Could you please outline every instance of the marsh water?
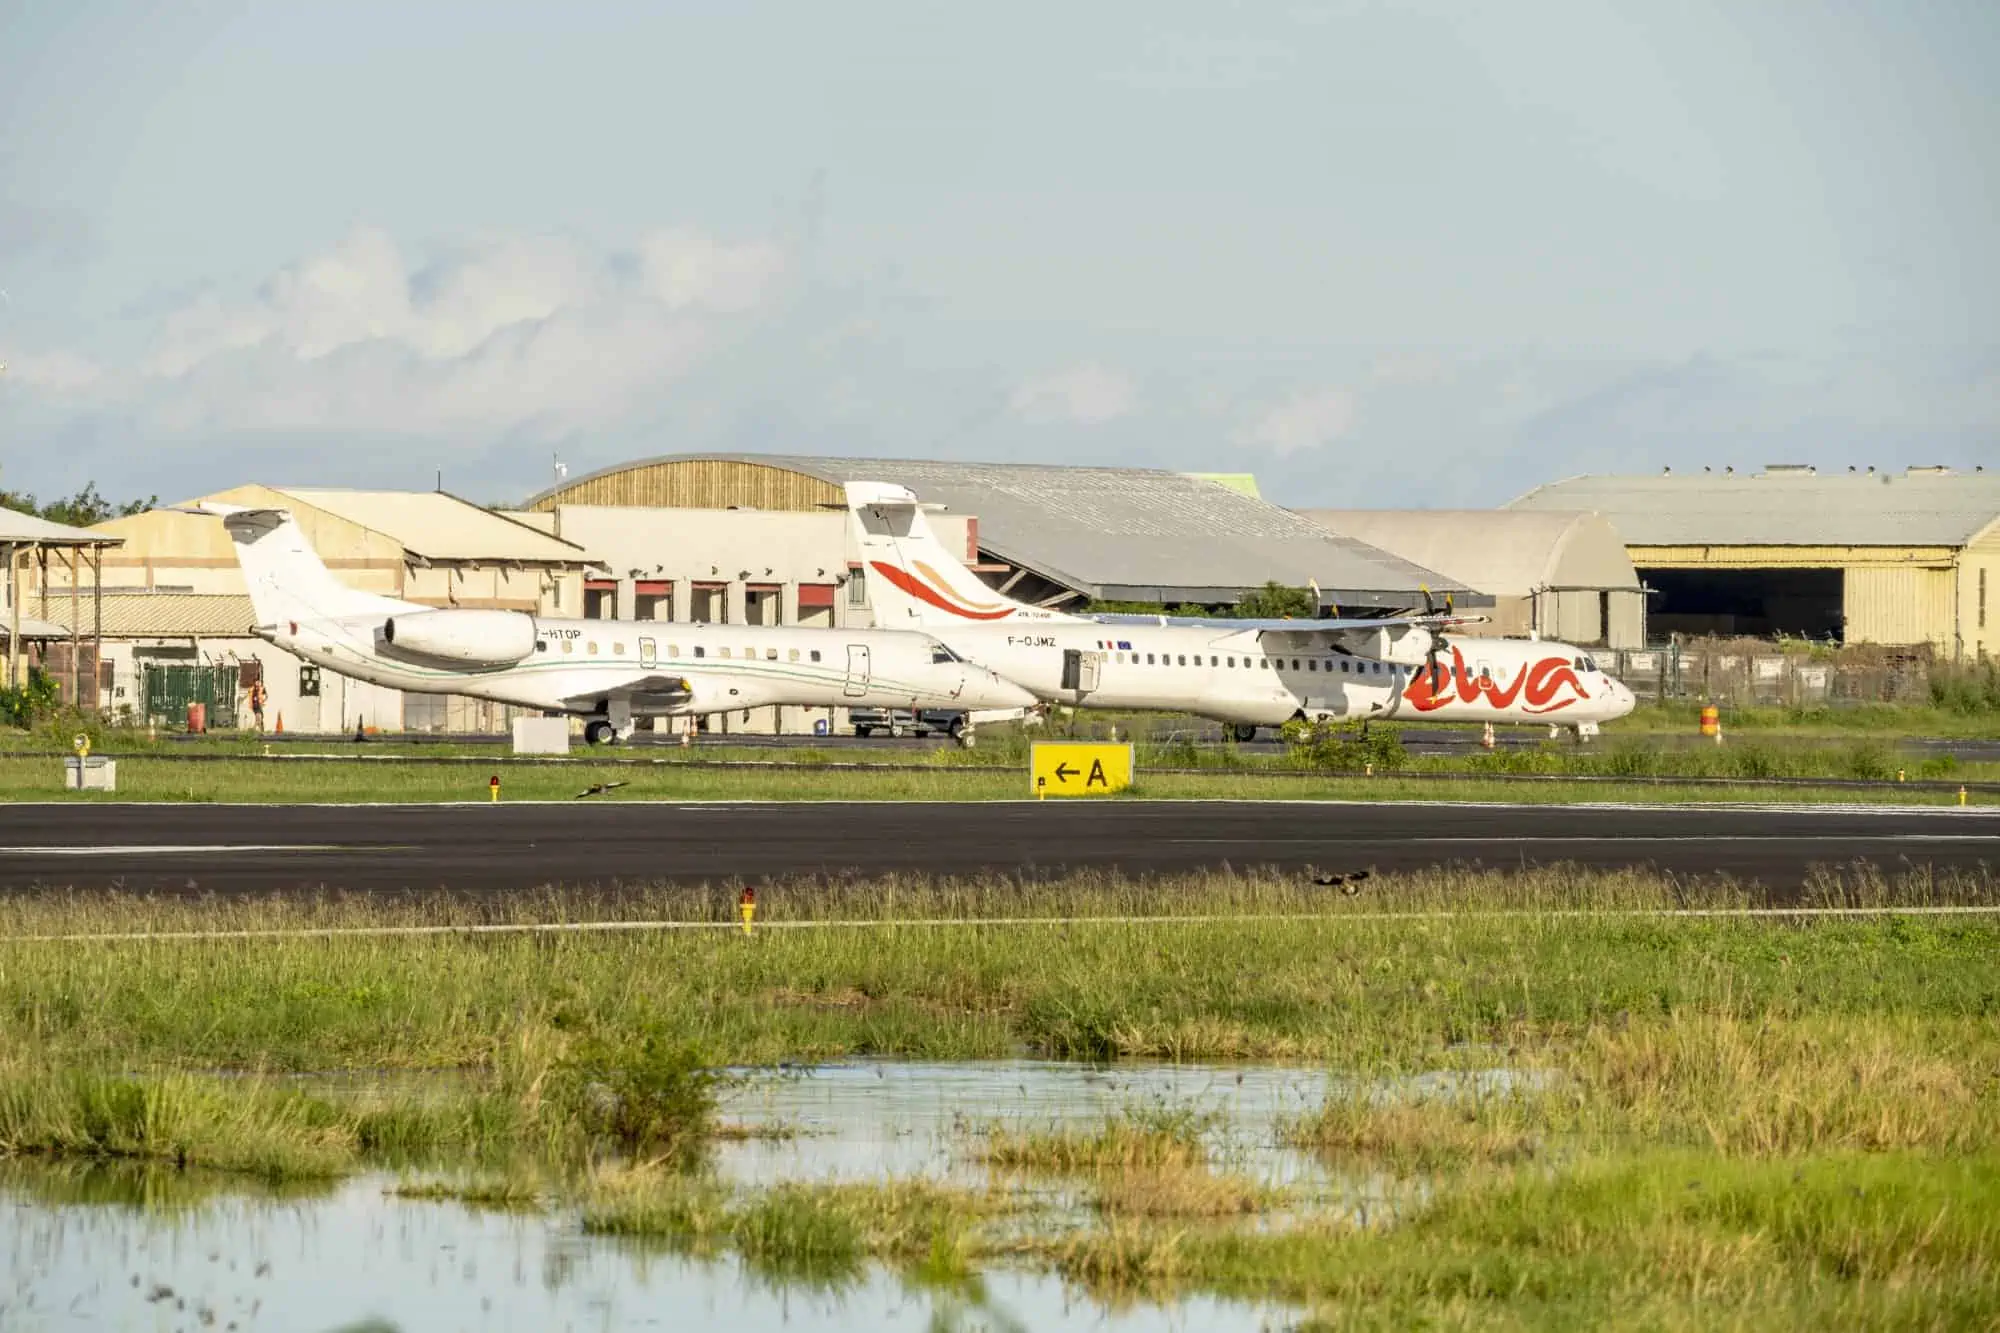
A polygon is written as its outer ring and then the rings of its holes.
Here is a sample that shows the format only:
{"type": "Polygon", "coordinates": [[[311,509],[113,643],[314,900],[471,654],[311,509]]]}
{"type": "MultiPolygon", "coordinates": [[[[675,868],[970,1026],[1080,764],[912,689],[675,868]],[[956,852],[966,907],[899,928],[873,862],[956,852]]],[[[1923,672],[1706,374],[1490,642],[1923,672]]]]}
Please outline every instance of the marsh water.
{"type": "MultiPolygon", "coordinates": [[[[1286,1327],[1297,1311],[1200,1297],[1105,1307],[1053,1277],[1000,1267],[955,1288],[924,1287],[882,1268],[830,1281],[760,1271],[732,1256],[696,1257],[585,1234],[575,1213],[560,1208],[512,1212],[397,1196],[398,1176],[373,1176],[290,1192],[260,1191],[237,1182],[173,1172],[134,1173],[18,1164],[0,1177],[0,1329],[375,1330],[587,1330],[714,1327],[799,1330],[980,1329],[1257,1329],[1286,1327]]],[[[1144,1112],[1197,1115],[1218,1165],[1305,1191],[1318,1207],[1365,1213],[1376,1195],[1369,1182],[1330,1178],[1308,1157],[1279,1146],[1279,1123],[1318,1105],[1328,1085],[1315,1071],[1231,1066],[1086,1066],[1033,1063],[909,1064],[849,1063],[747,1079],[724,1096],[723,1121],[758,1133],[719,1146],[712,1169],[737,1185],[920,1178],[973,1184],[989,1179],[976,1147],[987,1126],[1036,1129],[1144,1112]]],[[[1074,1207],[1057,1185],[1044,1185],[1050,1209],[1074,1207]]]]}

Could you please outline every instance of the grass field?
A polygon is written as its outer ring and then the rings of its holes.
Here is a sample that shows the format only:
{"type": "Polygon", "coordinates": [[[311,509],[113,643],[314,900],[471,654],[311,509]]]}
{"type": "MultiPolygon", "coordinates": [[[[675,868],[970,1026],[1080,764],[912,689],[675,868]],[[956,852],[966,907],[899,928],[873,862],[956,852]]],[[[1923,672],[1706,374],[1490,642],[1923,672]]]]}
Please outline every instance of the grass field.
{"type": "MultiPolygon", "coordinates": [[[[363,760],[138,758],[119,760],[117,793],[65,793],[59,763],[53,756],[0,758],[0,801],[322,802],[486,801],[491,776],[501,777],[503,800],[567,800],[598,784],[620,783],[591,800],[1004,800],[1030,796],[1025,766],[942,764],[905,768],[846,764],[807,751],[773,763],[766,753],[764,767],[726,767],[667,760],[656,764],[433,764],[393,758],[363,760]]],[[[1587,774],[1610,781],[1565,782],[1563,770],[1528,757],[1500,755],[1451,762],[1429,761],[1375,774],[1283,771],[1274,767],[1212,763],[1195,771],[1148,771],[1144,755],[1130,798],[1433,800],[1570,802],[1589,801],[1818,801],[1955,804],[1956,791],[1912,789],[1892,783],[1867,788],[1753,785],[1755,779],[1782,776],[1785,765],[1751,762],[1707,775],[1724,781],[1696,786],[1654,785],[1647,777],[1664,776],[1639,763],[1620,774],[1604,764],[1587,774]]],[[[2000,765],[1959,765],[1945,781],[2000,780],[2000,765]]],[[[2000,796],[1972,792],[1968,801],[1987,804],[2000,796]]],[[[1848,777],[1836,767],[1809,776],[1848,777]]],[[[1929,771],[1912,764],[1908,776],[1922,778],[1929,771]]]]}
{"type": "MultiPolygon", "coordinates": [[[[1508,878],[1436,872],[1347,898],[1292,877],[1204,875],[1143,884],[1093,876],[1051,884],[874,882],[769,891],[762,916],[827,924],[794,930],[382,935],[332,931],[622,917],[727,922],[727,895],[662,890],[650,898],[196,903],[76,896],[0,901],[0,1155],[30,1163],[125,1158],[306,1180],[388,1163],[418,1171],[410,1188],[494,1206],[580,1205],[586,1227],[839,1281],[879,1261],[949,1284],[996,1263],[1049,1267],[1105,1297],[1193,1288],[1290,1301],[1327,1326],[1980,1327],[2000,1318],[2000,929],[1996,918],[1901,915],[1805,920],[1649,915],[1655,908],[1742,901],[1731,887],[1553,870],[1508,878]],[[1250,1059],[1330,1068],[1337,1091],[1276,1129],[1342,1180],[1368,1181],[1386,1202],[1364,1224],[1323,1194],[1244,1178],[1204,1156],[1175,1107],[1066,1130],[971,1124],[957,1151],[992,1174],[978,1190],[909,1181],[726,1191],[702,1170],[721,1068],[858,1054],[964,1059],[1028,1053],[1063,1059],[1250,1059]],[[1383,1096],[1368,1092],[1411,1074],[1498,1066],[1521,1073],[1511,1092],[1383,1096]],[[1082,1216],[1036,1214],[1008,1182],[1037,1175],[1067,1180],[1087,1205],[1082,1216]],[[269,937],[79,943],[52,935],[185,929],[298,931],[269,937]]],[[[2000,880],[1822,882],[1820,902],[2000,903],[2000,880]]]]}

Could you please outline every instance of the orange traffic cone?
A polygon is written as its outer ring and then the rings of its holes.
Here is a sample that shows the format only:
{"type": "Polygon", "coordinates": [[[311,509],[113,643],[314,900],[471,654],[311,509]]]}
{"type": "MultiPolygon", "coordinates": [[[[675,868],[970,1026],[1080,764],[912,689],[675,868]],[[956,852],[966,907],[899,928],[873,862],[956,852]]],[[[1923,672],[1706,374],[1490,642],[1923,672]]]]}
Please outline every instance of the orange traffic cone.
{"type": "Polygon", "coordinates": [[[275,729],[275,734],[282,734],[284,731],[284,727],[282,711],[279,711],[276,716],[275,729]]]}

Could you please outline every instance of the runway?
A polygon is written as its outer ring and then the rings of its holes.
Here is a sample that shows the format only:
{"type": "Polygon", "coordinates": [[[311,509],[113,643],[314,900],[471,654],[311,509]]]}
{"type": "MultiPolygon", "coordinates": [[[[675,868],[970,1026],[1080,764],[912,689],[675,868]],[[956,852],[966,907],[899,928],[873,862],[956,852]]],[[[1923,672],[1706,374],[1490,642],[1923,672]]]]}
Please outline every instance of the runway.
{"type": "Polygon", "coordinates": [[[1567,861],[1598,867],[1648,866],[1683,875],[1727,874],[1781,892],[1796,889],[1815,867],[1867,862],[1893,874],[1920,867],[2000,869],[2000,808],[1870,810],[1837,807],[1577,806],[1319,802],[1117,801],[1092,803],[527,803],[452,805],[0,805],[0,891],[70,888],[182,894],[418,890],[501,893],[541,886],[762,881],[812,875],[1055,873],[1076,868],[1116,868],[1131,875],[1256,865],[1381,874],[1454,863],[1508,868],[1567,861]]]}

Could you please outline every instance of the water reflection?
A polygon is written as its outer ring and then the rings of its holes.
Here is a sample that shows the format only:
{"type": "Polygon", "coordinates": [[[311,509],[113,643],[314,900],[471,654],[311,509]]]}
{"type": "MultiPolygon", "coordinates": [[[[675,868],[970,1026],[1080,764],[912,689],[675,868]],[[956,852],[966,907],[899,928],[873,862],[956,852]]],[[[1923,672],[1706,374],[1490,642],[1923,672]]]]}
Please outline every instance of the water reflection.
{"type": "MultiPolygon", "coordinates": [[[[521,1212],[398,1195],[393,1177],[269,1188],[241,1178],[171,1170],[15,1162],[0,1173],[0,1329],[369,1330],[541,1330],[706,1327],[783,1330],[1249,1329],[1284,1326],[1297,1312],[1203,1298],[1108,1309],[1049,1277],[1002,1269],[940,1285],[873,1266],[834,1271],[759,1268],[730,1253],[695,1253],[586,1236],[567,1210],[521,1212]]],[[[1334,1086],[1318,1071],[1225,1066],[1092,1068],[1033,1062],[911,1064],[859,1062],[742,1082],[725,1096],[724,1119],[753,1133],[718,1147],[712,1168],[724,1181],[748,1187],[791,1181],[871,1181],[912,1176],[974,1185],[987,1180],[976,1137],[986,1127],[1091,1126],[1121,1112],[1172,1107],[1199,1113],[1215,1164],[1293,1190],[1318,1212],[1368,1209],[1382,1182],[1333,1179],[1314,1158],[1282,1146],[1279,1124],[1315,1109],[1334,1086]]],[[[1432,1077],[1386,1095],[1480,1095],[1506,1087],[1508,1076],[1477,1072],[1432,1077]]],[[[1020,1182],[1057,1209],[1075,1205],[1058,1182],[1020,1182]]]]}
{"type": "Polygon", "coordinates": [[[10,1330],[159,1329],[280,1330],[583,1330],[712,1327],[752,1330],[1041,1329],[1193,1330],[1266,1327],[1280,1321],[1278,1312],[1207,1299],[1111,1311],[1072,1295],[1053,1279],[1002,1271],[960,1288],[929,1288],[874,1267],[845,1280],[805,1281],[758,1272],[731,1256],[672,1255],[588,1239],[566,1218],[488,1213],[453,1204],[398,1199],[383,1178],[349,1182],[315,1199],[226,1194],[107,1209],[104,1180],[69,1179],[90,1201],[57,1202],[55,1185],[23,1189],[12,1175],[0,1190],[0,1326],[10,1330]]]}

